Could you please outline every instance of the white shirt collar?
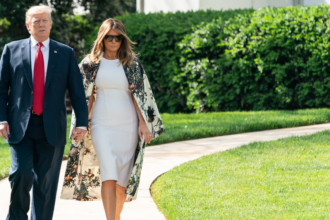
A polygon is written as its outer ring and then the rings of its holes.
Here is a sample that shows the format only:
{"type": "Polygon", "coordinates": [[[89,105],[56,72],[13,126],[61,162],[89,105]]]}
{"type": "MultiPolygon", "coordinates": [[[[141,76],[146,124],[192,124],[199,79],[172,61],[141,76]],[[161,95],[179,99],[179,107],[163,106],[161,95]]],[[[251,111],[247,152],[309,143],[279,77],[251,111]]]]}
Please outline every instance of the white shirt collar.
{"type": "MultiPolygon", "coordinates": [[[[31,40],[31,45],[32,47],[36,46],[39,42],[33,38],[32,34],[30,38],[31,40]]],[[[49,48],[49,44],[50,40],[48,37],[48,39],[42,42],[42,43],[45,48],[49,48]]]]}

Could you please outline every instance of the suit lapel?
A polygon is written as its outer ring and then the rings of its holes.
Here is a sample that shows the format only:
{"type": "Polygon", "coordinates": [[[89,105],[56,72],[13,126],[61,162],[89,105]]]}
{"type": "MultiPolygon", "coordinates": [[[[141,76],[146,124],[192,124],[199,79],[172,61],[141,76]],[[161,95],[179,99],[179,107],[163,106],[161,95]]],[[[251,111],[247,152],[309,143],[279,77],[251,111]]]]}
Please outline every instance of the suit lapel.
{"type": "Polygon", "coordinates": [[[24,69],[25,75],[27,79],[29,86],[33,89],[32,77],[31,62],[31,41],[30,39],[26,39],[26,40],[23,44],[22,49],[22,58],[24,69]]]}
{"type": "Polygon", "coordinates": [[[58,59],[59,53],[60,53],[59,49],[57,45],[54,41],[50,39],[49,48],[49,58],[47,70],[46,80],[45,87],[45,91],[46,91],[48,87],[55,72],[56,68],[55,69],[58,59]]]}

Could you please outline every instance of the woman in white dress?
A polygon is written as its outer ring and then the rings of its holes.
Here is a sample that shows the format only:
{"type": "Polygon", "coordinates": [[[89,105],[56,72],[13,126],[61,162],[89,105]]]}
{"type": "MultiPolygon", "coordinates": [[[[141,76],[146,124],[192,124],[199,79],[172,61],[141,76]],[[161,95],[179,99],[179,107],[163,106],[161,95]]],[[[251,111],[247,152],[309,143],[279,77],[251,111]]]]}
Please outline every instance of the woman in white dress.
{"type": "Polygon", "coordinates": [[[123,65],[128,65],[132,62],[135,55],[131,47],[131,42],[126,35],[124,25],[119,21],[111,18],[108,27],[102,25],[99,32],[92,51],[89,55],[90,60],[93,60],[93,54],[97,54],[98,49],[103,47],[103,56],[100,61],[100,64],[95,81],[96,89],[96,100],[93,108],[91,120],[91,131],[92,141],[95,148],[100,168],[102,185],[101,192],[104,209],[108,220],[120,219],[120,215],[126,198],[125,190],[133,167],[133,159],[138,140],[138,135],[145,137],[145,143],[149,143],[152,139],[153,135],[149,130],[143,118],[135,100],[132,96],[124,70],[123,65]]]}
{"type": "Polygon", "coordinates": [[[102,199],[107,220],[119,220],[124,203],[136,200],[141,177],[145,147],[146,143],[159,136],[165,131],[152,90],[142,64],[137,58],[132,49],[132,43],[126,34],[124,26],[120,21],[111,18],[104,21],[100,28],[92,50],[79,64],[80,71],[84,85],[89,114],[88,131],[81,141],[73,137],[72,133],[76,125],[76,117],[72,111],[71,127],[71,147],[64,178],[61,199],[71,199],[79,201],[94,201],[102,199]]]}

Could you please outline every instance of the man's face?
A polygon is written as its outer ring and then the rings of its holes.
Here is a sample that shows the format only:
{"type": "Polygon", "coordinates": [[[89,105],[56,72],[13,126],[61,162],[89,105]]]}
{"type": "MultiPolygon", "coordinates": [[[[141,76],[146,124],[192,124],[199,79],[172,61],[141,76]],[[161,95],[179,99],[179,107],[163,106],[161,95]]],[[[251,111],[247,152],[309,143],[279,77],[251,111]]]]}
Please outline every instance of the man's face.
{"type": "Polygon", "coordinates": [[[27,28],[30,32],[33,37],[38,41],[41,42],[48,39],[50,34],[50,31],[52,27],[52,24],[50,16],[48,13],[39,13],[41,14],[36,14],[31,17],[30,22],[26,24],[27,28]]]}

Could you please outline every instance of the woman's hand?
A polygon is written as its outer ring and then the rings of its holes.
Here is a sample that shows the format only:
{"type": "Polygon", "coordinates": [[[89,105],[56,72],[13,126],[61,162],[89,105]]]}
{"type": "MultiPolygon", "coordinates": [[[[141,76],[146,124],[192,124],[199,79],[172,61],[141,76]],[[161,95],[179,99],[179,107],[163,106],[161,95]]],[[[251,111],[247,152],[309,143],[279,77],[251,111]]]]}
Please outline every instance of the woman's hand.
{"type": "Polygon", "coordinates": [[[141,140],[142,140],[142,136],[144,136],[146,145],[147,144],[150,143],[153,138],[153,135],[149,130],[139,108],[133,95],[133,93],[131,93],[132,98],[134,105],[136,111],[139,119],[139,124],[138,133],[141,140]]]}
{"type": "Polygon", "coordinates": [[[85,135],[87,131],[88,130],[86,130],[79,128],[74,128],[72,137],[75,141],[79,143],[80,142],[81,142],[85,135]]]}
{"type": "Polygon", "coordinates": [[[140,119],[140,121],[138,131],[138,133],[140,137],[141,141],[142,139],[142,135],[143,135],[145,139],[145,143],[147,144],[150,143],[153,138],[153,136],[151,132],[149,130],[146,124],[142,119],[142,123],[140,119]]]}

